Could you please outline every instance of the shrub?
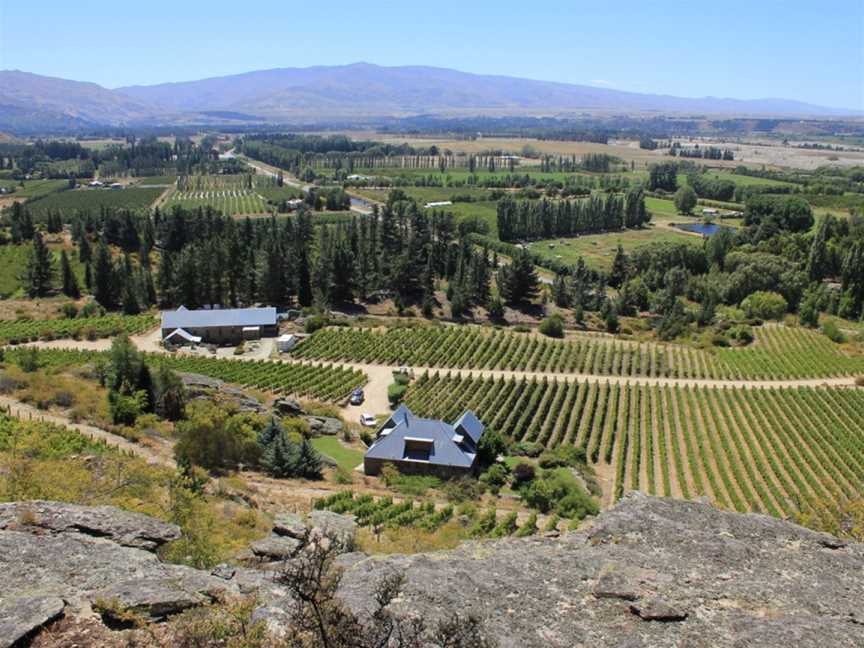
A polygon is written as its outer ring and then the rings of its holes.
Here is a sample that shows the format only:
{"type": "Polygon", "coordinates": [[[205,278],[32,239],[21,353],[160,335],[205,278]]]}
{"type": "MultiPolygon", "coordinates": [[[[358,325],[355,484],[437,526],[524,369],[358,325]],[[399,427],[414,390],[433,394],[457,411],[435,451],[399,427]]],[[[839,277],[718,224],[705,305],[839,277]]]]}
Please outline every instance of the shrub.
{"type": "Polygon", "coordinates": [[[323,328],[328,325],[329,321],[327,317],[319,315],[315,315],[305,320],[304,325],[304,332],[311,334],[318,330],[323,328]]]}
{"type": "Polygon", "coordinates": [[[537,442],[520,441],[512,448],[512,454],[516,456],[522,456],[535,458],[541,455],[546,447],[542,444],[537,442]]]}
{"type": "Polygon", "coordinates": [[[748,326],[744,325],[733,326],[729,331],[729,337],[741,346],[746,346],[753,342],[754,336],[752,329],[748,326]]]}
{"type": "Polygon", "coordinates": [[[541,323],[539,329],[541,333],[549,337],[556,338],[562,338],[564,335],[564,323],[562,317],[556,314],[544,319],[541,323]]]}
{"type": "Polygon", "coordinates": [[[478,499],[482,496],[484,489],[482,484],[478,481],[467,477],[457,479],[448,481],[443,487],[443,491],[448,501],[459,503],[474,501],[478,499]]]}
{"type": "Polygon", "coordinates": [[[538,530],[537,523],[537,513],[532,512],[515,534],[516,537],[527,537],[536,534],[538,530]]]}
{"type": "Polygon", "coordinates": [[[855,377],[855,385],[859,387],[864,387],[864,375],[860,376],[855,377]]]}
{"type": "Polygon", "coordinates": [[[64,317],[68,319],[74,319],[78,314],[78,309],[76,305],[71,302],[67,302],[61,307],[61,311],[64,317]]]}
{"type": "Polygon", "coordinates": [[[841,344],[846,342],[846,337],[833,320],[827,320],[822,327],[822,332],[835,343],[841,344]]]}
{"type": "Polygon", "coordinates": [[[497,460],[498,456],[506,453],[507,449],[507,439],[496,430],[487,429],[482,436],[478,444],[478,460],[481,466],[487,466],[491,465],[497,460]]]}
{"type": "Polygon", "coordinates": [[[776,320],[782,319],[788,309],[788,303],[786,299],[778,293],[766,291],[758,291],[751,294],[741,302],[741,306],[748,318],[752,318],[776,320]]]}
{"type": "Polygon", "coordinates": [[[391,406],[395,408],[403,399],[409,386],[397,383],[393,383],[388,388],[388,399],[391,406]]]}
{"type": "Polygon", "coordinates": [[[480,481],[488,486],[491,492],[497,495],[501,488],[508,482],[509,476],[509,471],[505,465],[500,463],[495,463],[480,476],[480,481]]]}
{"type": "Polygon", "coordinates": [[[528,482],[532,481],[536,477],[536,472],[534,466],[528,463],[520,462],[513,468],[512,475],[514,488],[519,488],[528,482]]]}
{"type": "Polygon", "coordinates": [[[496,525],[491,534],[491,537],[496,538],[503,538],[511,535],[517,531],[517,513],[514,511],[509,513],[496,525]]]}

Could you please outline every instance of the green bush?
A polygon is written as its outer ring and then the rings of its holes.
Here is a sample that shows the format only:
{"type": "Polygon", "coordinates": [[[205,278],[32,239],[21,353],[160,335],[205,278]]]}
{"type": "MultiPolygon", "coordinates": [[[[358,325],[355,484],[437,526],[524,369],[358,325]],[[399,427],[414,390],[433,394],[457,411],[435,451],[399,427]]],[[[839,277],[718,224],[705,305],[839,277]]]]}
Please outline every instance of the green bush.
{"type": "Polygon", "coordinates": [[[788,303],[784,297],[778,293],[766,291],[758,291],[751,294],[741,302],[741,307],[749,318],[756,318],[764,320],[778,320],[782,319],[788,309],[788,303]]]}
{"type": "Polygon", "coordinates": [[[509,471],[505,465],[500,463],[495,463],[481,475],[480,480],[483,484],[487,485],[492,493],[497,495],[500,490],[509,480],[509,471]]]}
{"type": "Polygon", "coordinates": [[[318,330],[323,328],[328,325],[329,321],[327,317],[319,315],[315,315],[306,319],[304,323],[304,331],[309,334],[311,334],[318,330]]]}
{"type": "Polygon", "coordinates": [[[395,383],[388,386],[388,399],[391,406],[395,408],[403,399],[409,386],[401,384],[395,383]]]}
{"type": "Polygon", "coordinates": [[[846,337],[833,320],[827,320],[822,327],[822,332],[835,343],[841,344],[847,342],[846,337]]]}
{"type": "Polygon", "coordinates": [[[537,442],[521,441],[514,445],[511,453],[516,456],[522,456],[535,458],[541,455],[546,447],[542,444],[537,442]]]}
{"type": "Polygon", "coordinates": [[[549,337],[556,338],[564,338],[564,323],[562,317],[556,314],[544,319],[541,323],[539,329],[540,333],[549,337]]]}

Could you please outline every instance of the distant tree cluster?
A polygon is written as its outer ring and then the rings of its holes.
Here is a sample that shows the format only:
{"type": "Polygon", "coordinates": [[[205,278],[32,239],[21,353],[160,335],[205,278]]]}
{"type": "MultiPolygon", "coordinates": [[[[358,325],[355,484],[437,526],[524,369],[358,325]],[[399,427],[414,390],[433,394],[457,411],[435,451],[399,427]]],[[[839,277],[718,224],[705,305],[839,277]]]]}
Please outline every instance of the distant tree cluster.
{"type": "Polygon", "coordinates": [[[645,207],[642,189],[632,189],[624,197],[613,194],[603,197],[596,195],[584,200],[566,201],[517,201],[507,198],[500,200],[497,207],[497,223],[500,240],[508,241],[540,239],[640,227],[649,222],[650,216],[645,207]]]}

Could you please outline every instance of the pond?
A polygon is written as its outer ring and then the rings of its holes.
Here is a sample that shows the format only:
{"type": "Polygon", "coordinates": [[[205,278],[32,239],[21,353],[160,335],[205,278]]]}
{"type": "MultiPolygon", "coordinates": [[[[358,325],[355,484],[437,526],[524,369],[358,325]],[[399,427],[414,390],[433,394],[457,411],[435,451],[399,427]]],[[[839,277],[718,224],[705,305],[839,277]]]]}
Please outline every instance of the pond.
{"type": "Polygon", "coordinates": [[[675,223],[674,227],[681,230],[701,234],[707,237],[712,235],[723,229],[733,230],[734,228],[724,226],[713,223],[687,223],[679,224],[675,223]]]}

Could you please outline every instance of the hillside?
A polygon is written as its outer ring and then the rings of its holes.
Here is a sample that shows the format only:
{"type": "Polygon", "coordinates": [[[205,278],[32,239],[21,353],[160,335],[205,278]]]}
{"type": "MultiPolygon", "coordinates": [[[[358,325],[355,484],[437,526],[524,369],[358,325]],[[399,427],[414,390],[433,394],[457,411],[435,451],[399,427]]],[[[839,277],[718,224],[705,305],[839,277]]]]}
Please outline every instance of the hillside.
{"type": "Polygon", "coordinates": [[[783,99],[741,100],[709,97],[689,98],[635,93],[603,88],[501,76],[481,75],[440,68],[420,66],[385,67],[364,63],[341,66],[273,69],[186,82],[124,87],[112,91],[96,84],[41,76],[19,71],[0,71],[0,129],[21,133],[83,130],[104,126],[205,123],[232,121],[280,122],[294,120],[350,119],[427,114],[454,115],[565,115],[582,111],[756,115],[853,115],[854,111],[824,107],[783,99]]]}
{"type": "Polygon", "coordinates": [[[180,111],[231,110],[276,118],[306,115],[313,111],[320,115],[391,115],[434,112],[443,113],[472,113],[490,111],[512,114],[526,113],[539,114],[587,110],[682,112],[756,114],[846,114],[850,112],[781,99],[764,99],[749,101],[708,97],[697,99],[635,93],[583,85],[575,85],[502,76],[481,75],[427,66],[385,67],[364,63],[343,66],[275,69],[181,83],[121,88],[116,91],[133,99],[180,111]]]}

